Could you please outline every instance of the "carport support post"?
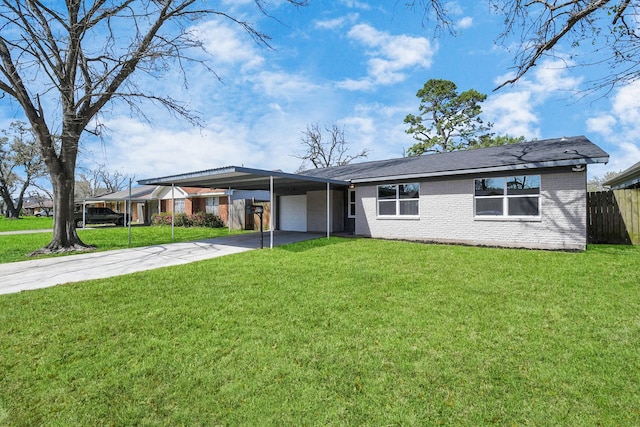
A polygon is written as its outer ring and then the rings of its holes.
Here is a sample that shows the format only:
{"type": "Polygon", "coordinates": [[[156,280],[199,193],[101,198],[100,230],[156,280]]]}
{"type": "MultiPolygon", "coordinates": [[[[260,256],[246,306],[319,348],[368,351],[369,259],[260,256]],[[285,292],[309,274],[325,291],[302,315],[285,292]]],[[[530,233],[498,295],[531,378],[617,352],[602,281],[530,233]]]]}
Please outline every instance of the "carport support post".
{"type": "Polygon", "coordinates": [[[270,176],[270,211],[271,209],[270,216],[270,226],[269,224],[270,232],[270,249],[274,248],[273,247],[274,233],[274,219],[276,212],[274,201],[274,191],[273,176],[270,176]]]}
{"type": "Polygon", "coordinates": [[[231,187],[229,187],[228,192],[227,198],[227,202],[228,210],[227,208],[228,226],[228,230],[229,234],[231,233],[232,229],[232,192],[231,187]]]}
{"type": "Polygon", "coordinates": [[[171,192],[171,202],[172,206],[171,219],[171,239],[174,240],[174,229],[175,209],[174,188],[175,187],[174,183],[172,183],[171,192]]]}
{"type": "Polygon", "coordinates": [[[327,227],[326,231],[328,240],[330,237],[330,183],[328,182],[326,183],[327,203],[327,222],[326,220],[327,227]]]}
{"type": "MultiPolygon", "coordinates": [[[[131,213],[132,207],[132,200],[131,202],[132,194],[132,178],[129,178],[129,193],[128,204],[129,216],[127,221],[128,231],[128,244],[130,247],[131,243],[131,231],[132,211],[131,213]]],[[[125,215],[125,219],[127,218],[125,215]]]]}

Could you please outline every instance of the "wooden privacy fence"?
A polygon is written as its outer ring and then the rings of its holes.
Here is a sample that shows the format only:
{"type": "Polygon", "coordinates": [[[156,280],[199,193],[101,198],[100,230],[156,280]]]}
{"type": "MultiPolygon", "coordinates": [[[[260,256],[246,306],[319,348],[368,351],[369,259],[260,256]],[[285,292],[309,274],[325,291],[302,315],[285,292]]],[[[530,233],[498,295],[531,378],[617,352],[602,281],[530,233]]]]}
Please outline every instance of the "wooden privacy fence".
{"type": "Polygon", "coordinates": [[[640,189],[619,190],[596,192],[589,192],[587,200],[587,213],[588,239],[589,243],[624,244],[640,245],[640,189]]]}

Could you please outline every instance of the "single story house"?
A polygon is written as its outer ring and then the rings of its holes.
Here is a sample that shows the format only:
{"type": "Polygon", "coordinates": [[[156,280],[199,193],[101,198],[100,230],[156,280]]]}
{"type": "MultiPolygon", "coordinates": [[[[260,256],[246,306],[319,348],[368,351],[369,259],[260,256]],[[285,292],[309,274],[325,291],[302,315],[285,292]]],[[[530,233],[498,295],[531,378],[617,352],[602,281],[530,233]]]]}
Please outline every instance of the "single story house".
{"type": "Polygon", "coordinates": [[[48,199],[27,199],[23,204],[22,208],[27,215],[33,215],[40,216],[38,215],[48,216],[52,216],[53,212],[53,201],[48,199]]]}
{"type": "Polygon", "coordinates": [[[87,206],[101,206],[108,207],[117,212],[128,212],[128,202],[131,201],[131,217],[133,222],[150,224],[155,213],[183,213],[189,216],[201,212],[216,214],[225,224],[229,226],[229,213],[231,212],[232,223],[230,228],[253,228],[253,219],[251,215],[247,215],[245,206],[254,203],[268,201],[269,193],[262,191],[238,191],[219,189],[177,186],[173,187],[150,185],[133,186],[130,193],[128,189],[84,200],[83,204],[87,206]],[[229,210],[229,199],[231,199],[232,206],[229,210]]]}
{"type": "Polygon", "coordinates": [[[627,189],[640,189],[640,161],[622,172],[616,176],[604,182],[603,185],[608,187],[612,190],[627,189]]]}
{"type": "Polygon", "coordinates": [[[235,188],[249,190],[269,190],[271,205],[271,229],[331,233],[348,232],[359,236],[474,245],[567,250],[585,250],[587,242],[586,201],[587,164],[608,163],[609,155],[583,136],[577,136],[461,151],[367,162],[310,170],[295,174],[234,166],[138,181],[144,185],[235,188]]]}

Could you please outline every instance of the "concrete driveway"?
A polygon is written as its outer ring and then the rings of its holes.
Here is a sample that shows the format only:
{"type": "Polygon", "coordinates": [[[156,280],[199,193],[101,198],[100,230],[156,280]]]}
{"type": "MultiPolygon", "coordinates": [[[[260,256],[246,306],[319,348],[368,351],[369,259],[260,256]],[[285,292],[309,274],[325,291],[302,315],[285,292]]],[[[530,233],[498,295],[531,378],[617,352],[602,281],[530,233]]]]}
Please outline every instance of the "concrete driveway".
{"type": "MultiPolygon", "coordinates": [[[[82,254],[9,263],[0,265],[0,294],[13,293],[28,290],[48,287],[66,283],[110,277],[159,268],[183,264],[256,249],[260,247],[260,233],[251,233],[211,239],[188,242],[166,244],[135,248],[82,254]]],[[[275,231],[274,236],[274,246],[314,239],[323,236],[318,234],[275,231]]],[[[269,250],[270,242],[270,234],[264,233],[264,250],[269,250]]]]}

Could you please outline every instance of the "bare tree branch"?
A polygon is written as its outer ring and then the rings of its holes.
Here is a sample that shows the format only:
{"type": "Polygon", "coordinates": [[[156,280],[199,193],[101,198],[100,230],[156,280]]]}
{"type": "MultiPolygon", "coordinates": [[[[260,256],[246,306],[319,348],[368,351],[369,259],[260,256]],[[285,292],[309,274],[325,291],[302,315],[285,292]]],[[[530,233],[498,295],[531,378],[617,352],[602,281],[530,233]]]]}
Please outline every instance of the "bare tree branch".
{"type": "MultiPolygon", "coordinates": [[[[20,105],[34,132],[51,177],[54,190],[55,216],[54,236],[49,249],[83,247],[73,224],[75,170],[81,135],[86,131],[89,123],[98,123],[106,106],[123,100],[133,111],[142,112],[141,101],[156,103],[192,123],[198,124],[198,116],[182,103],[162,93],[153,93],[137,86],[133,76],[143,73],[157,77],[176,63],[186,85],[189,79],[185,63],[194,63],[212,71],[201,55],[203,44],[191,29],[198,20],[205,18],[227,20],[242,28],[258,44],[269,48],[269,36],[247,21],[218,8],[218,3],[205,3],[193,0],[71,0],[52,2],[41,0],[0,0],[0,96],[8,95],[20,105]],[[190,55],[193,50],[199,50],[199,55],[190,55]]],[[[269,3],[265,0],[253,0],[259,11],[266,14],[269,3]]],[[[285,0],[292,6],[306,5],[306,0],[285,0]]]]}
{"type": "Polygon", "coordinates": [[[505,30],[499,39],[506,41],[513,34],[520,34],[519,48],[515,54],[515,75],[499,85],[494,90],[516,82],[540,62],[543,57],[553,54],[561,42],[565,42],[571,47],[570,58],[580,66],[600,65],[607,64],[610,70],[601,76],[593,78],[588,82],[590,86],[589,91],[593,92],[603,89],[610,89],[619,84],[625,84],[640,78],[640,30],[636,24],[629,25],[628,22],[637,22],[640,12],[640,6],[636,0],[569,0],[563,1],[525,0],[489,0],[494,8],[505,15],[505,30]]]}
{"type": "Polygon", "coordinates": [[[354,154],[349,154],[349,143],[346,142],[344,128],[340,128],[335,123],[331,126],[325,126],[325,131],[328,136],[328,140],[324,142],[322,131],[317,123],[308,126],[301,140],[301,144],[305,151],[302,153],[295,153],[291,156],[303,160],[299,170],[304,170],[306,167],[306,162],[310,161],[314,168],[321,168],[325,167],[346,165],[359,158],[366,158],[370,152],[368,149],[364,149],[358,153],[354,154]]]}

